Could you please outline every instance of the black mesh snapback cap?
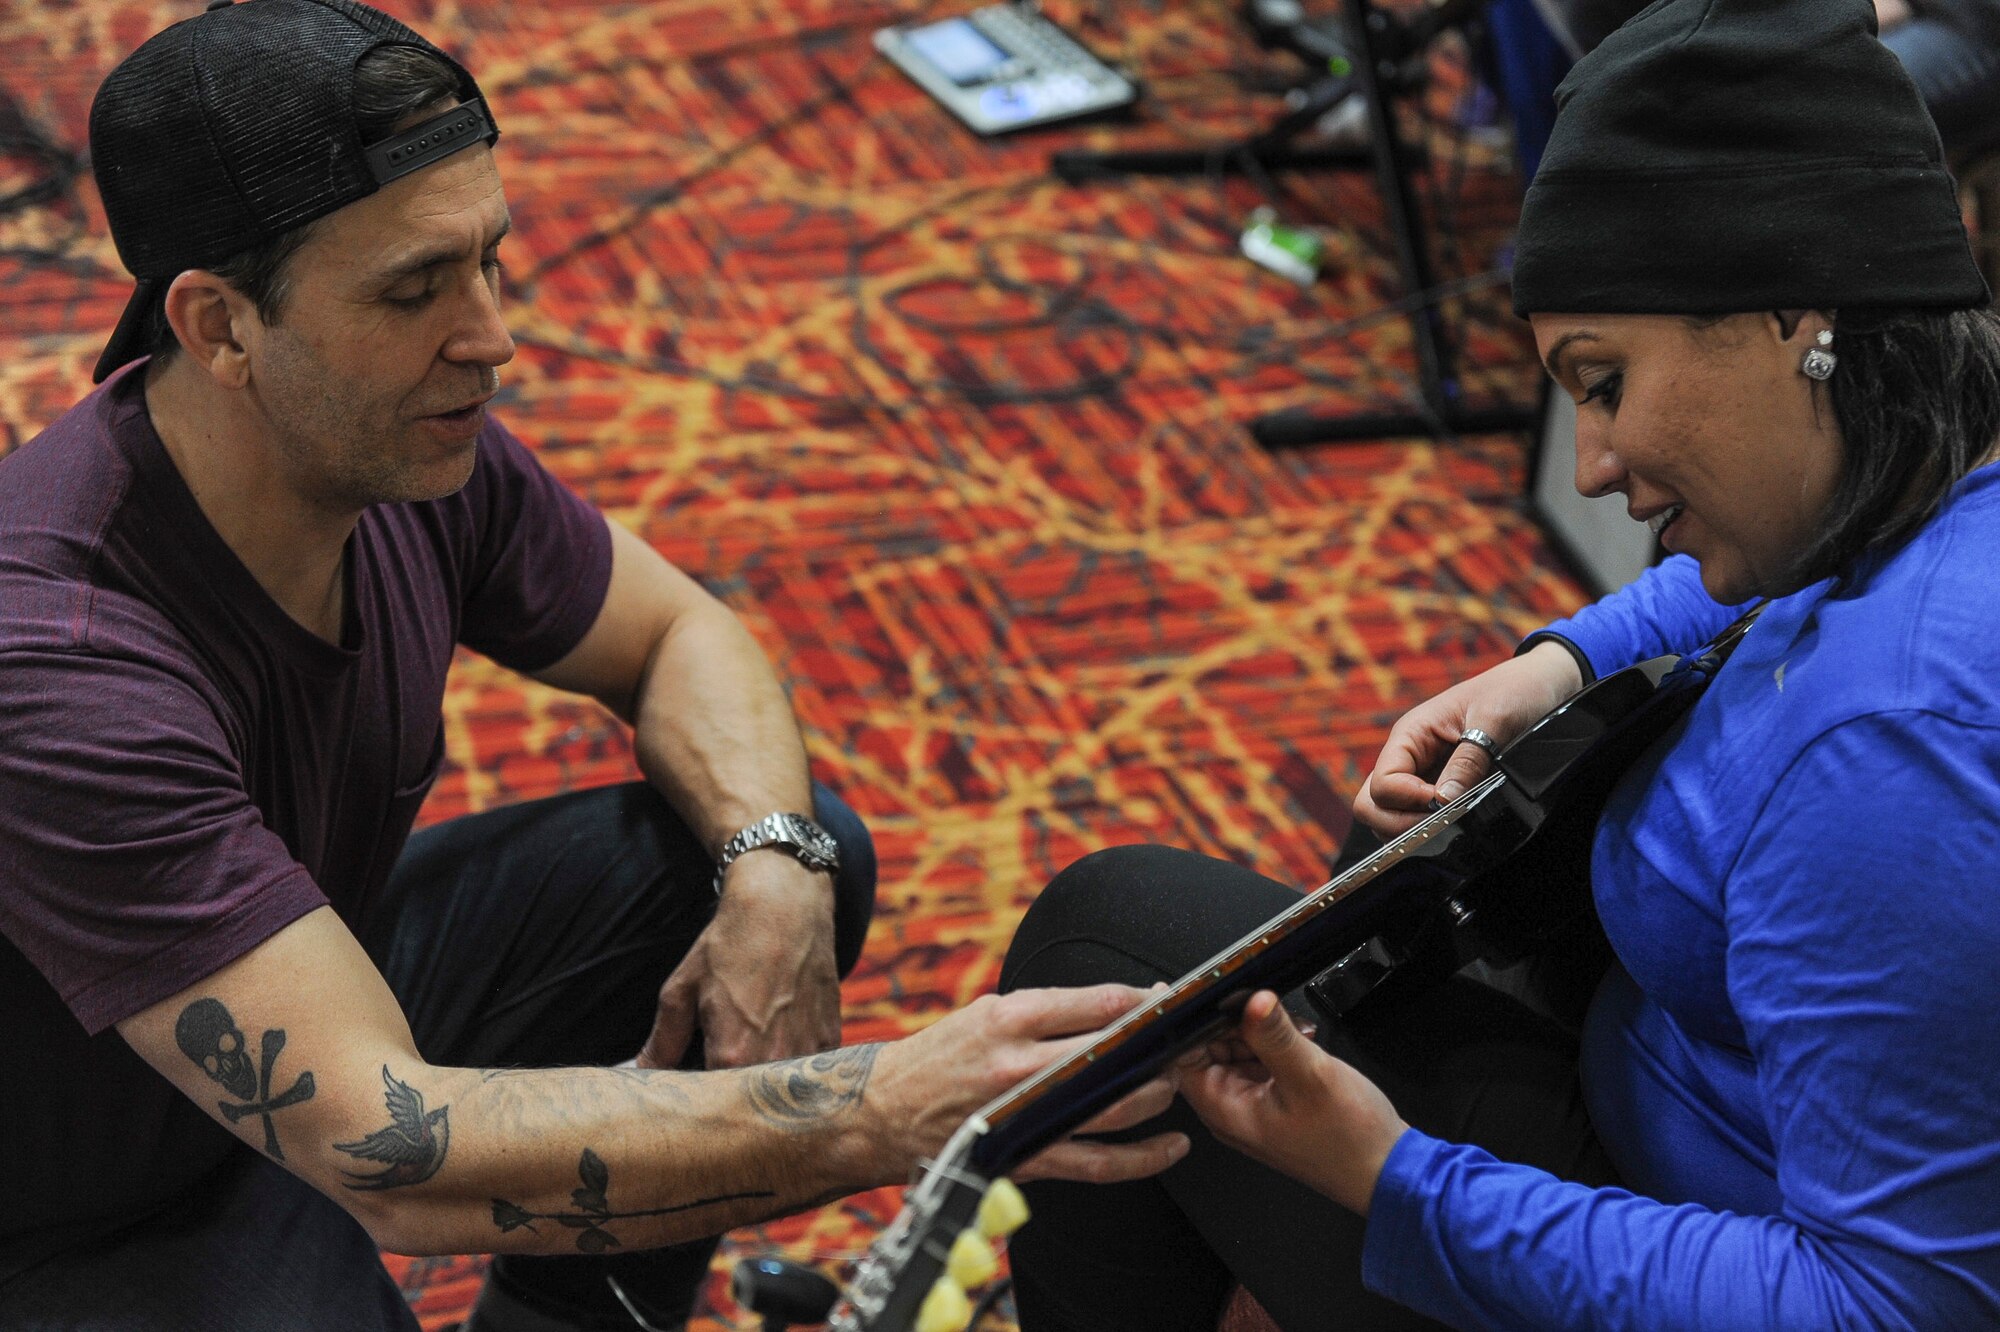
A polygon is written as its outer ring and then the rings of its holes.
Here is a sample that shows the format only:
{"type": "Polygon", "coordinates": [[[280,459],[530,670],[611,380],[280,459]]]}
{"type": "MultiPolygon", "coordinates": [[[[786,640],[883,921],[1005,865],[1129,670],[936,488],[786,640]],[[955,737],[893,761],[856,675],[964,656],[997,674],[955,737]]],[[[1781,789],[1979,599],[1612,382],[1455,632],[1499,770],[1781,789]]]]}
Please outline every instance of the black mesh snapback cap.
{"type": "Polygon", "coordinates": [[[169,27],[140,46],[105,79],[92,104],[89,129],[93,168],[118,254],[139,284],[94,371],[97,382],[142,354],[146,318],[179,272],[213,264],[369,195],[390,181],[498,134],[472,77],[451,58],[399,21],[354,0],[214,0],[207,11],[169,27]],[[460,106],[379,144],[363,144],[353,105],[355,67],[367,53],[385,44],[415,47],[441,60],[458,74],[460,106]]]}

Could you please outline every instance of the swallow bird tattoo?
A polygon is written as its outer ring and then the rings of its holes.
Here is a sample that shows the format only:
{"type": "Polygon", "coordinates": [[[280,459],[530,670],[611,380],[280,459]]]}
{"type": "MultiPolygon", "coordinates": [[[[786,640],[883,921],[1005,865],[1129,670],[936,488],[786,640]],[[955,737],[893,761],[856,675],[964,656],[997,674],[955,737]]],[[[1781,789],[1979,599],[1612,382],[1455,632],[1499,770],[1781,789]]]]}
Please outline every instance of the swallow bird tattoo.
{"type": "Polygon", "coordinates": [[[359,1191],[382,1190],[420,1183],[435,1174],[444,1161],[449,1142],[448,1105],[426,1113],[421,1093],[393,1076],[385,1064],[383,1074],[390,1125],[355,1142],[333,1144],[337,1150],[361,1159],[381,1163],[387,1168],[371,1175],[345,1171],[351,1181],[346,1187],[359,1191]]]}

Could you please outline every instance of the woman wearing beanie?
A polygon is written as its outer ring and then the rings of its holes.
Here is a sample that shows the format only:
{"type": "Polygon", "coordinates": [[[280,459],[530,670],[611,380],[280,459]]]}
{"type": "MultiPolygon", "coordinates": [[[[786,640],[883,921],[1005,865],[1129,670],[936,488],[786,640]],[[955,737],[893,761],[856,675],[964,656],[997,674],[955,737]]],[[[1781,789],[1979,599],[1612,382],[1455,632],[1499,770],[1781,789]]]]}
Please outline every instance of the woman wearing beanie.
{"type": "MultiPolygon", "coordinates": [[[[1562,88],[1556,130],[1522,215],[1514,294],[1556,382],[1579,403],[1577,485],[1588,494],[1618,493],[1672,555],[1631,587],[1530,638],[1514,658],[1420,706],[1397,723],[1355,806],[1364,824],[1394,834],[1486,773],[1485,737],[1501,745],[1593,676],[1705,643],[1756,601],[1763,611],[1681,724],[1625,773],[1594,833],[1590,886],[1615,957],[1576,1034],[1466,977],[1305,1038],[1268,993],[1252,998],[1235,1040],[1181,1074],[1196,1146],[1166,1175],[1129,1185],[1034,1185],[1036,1220],[1014,1239],[1013,1260],[1023,1332],[1208,1332],[1239,1283],[1287,1330],[2000,1328],[2000,465],[2000,328],[1972,259],[1932,121],[1876,30],[1871,0],[1661,0],[1580,61],[1562,88]]],[[[1245,869],[1162,848],[1124,848],[1090,857],[1059,876],[1021,925],[1004,985],[1172,979],[1297,899],[1245,869]]]]}

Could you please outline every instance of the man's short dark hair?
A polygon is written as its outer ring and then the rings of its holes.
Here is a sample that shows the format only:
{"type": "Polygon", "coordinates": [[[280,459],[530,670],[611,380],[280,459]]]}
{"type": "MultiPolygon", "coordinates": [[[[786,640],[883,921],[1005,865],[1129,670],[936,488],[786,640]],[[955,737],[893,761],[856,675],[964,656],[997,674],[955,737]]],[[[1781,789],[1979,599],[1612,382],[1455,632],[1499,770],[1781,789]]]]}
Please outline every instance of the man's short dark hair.
{"type": "MultiPolygon", "coordinates": [[[[458,95],[458,74],[430,53],[414,47],[390,45],[373,49],[356,64],[354,95],[356,119],[365,146],[388,139],[416,114],[458,95]]],[[[279,323],[289,292],[289,260],[313,233],[317,220],[282,233],[207,267],[253,303],[260,318],[268,325],[279,323]]],[[[178,340],[165,315],[164,295],[148,314],[145,344],[156,363],[165,363],[179,348],[178,340]]]]}

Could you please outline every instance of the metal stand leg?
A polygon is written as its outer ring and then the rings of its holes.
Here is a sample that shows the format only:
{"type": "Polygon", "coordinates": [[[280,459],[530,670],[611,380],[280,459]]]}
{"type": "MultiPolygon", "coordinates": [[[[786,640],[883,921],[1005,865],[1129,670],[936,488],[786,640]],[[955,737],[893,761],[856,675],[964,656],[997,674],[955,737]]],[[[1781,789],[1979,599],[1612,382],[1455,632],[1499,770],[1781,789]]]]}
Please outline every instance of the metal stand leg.
{"type": "Polygon", "coordinates": [[[1187,148],[1108,151],[1062,150],[1051,155],[1050,169],[1066,183],[1074,185],[1121,175],[1140,174],[1159,175],[1232,174],[1302,168],[1364,169],[1372,160],[1371,150],[1364,146],[1295,147],[1291,142],[1324,114],[1357,91],[1352,72],[1324,77],[1290,95],[1297,102],[1268,129],[1246,140],[1187,148]]]}
{"type": "MultiPolygon", "coordinates": [[[[1270,129],[1238,143],[1188,148],[1099,152],[1063,151],[1051,156],[1051,171],[1072,185],[1128,174],[1254,173],[1299,167],[1372,168],[1384,206],[1402,289],[1411,297],[1434,290],[1436,281],[1411,176],[1427,164],[1423,148],[1402,142],[1391,100],[1406,61],[1420,54],[1440,32],[1472,16],[1478,0],[1437,0],[1414,22],[1401,22],[1368,0],[1343,0],[1349,38],[1358,45],[1351,59],[1332,61],[1337,72],[1318,79],[1270,129]],[[1330,108],[1351,95],[1363,98],[1369,115],[1369,144],[1354,148],[1295,148],[1291,142],[1330,108]]],[[[1410,313],[1421,402],[1410,410],[1331,416],[1296,410],[1267,415],[1248,423],[1254,439],[1268,450],[1326,442],[1504,432],[1532,428],[1535,413],[1529,407],[1468,410],[1462,402],[1455,347],[1438,309],[1427,301],[1410,313]]]]}
{"type": "MultiPolygon", "coordinates": [[[[1410,313],[1422,405],[1409,412],[1372,412],[1343,416],[1321,416],[1299,411],[1271,414],[1250,422],[1251,435],[1266,449],[1278,449],[1327,442],[1528,430],[1535,416],[1529,408],[1468,409],[1462,404],[1453,341],[1436,306],[1426,302],[1410,313]]],[[[1411,181],[1413,166],[1409,149],[1402,143],[1386,83],[1397,76],[1399,42],[1387,15],[1366,0],[1344,0],[1347,16],[1363,47],[1356,71],[1357,89],[1369,109],[1371,154],[1404,289],[1411,296],[1430,291],[1436,284],[1427,240],[1411,181]]],[[[1435,31],[1422,37],[1425,46],[1435,31]]]]}

